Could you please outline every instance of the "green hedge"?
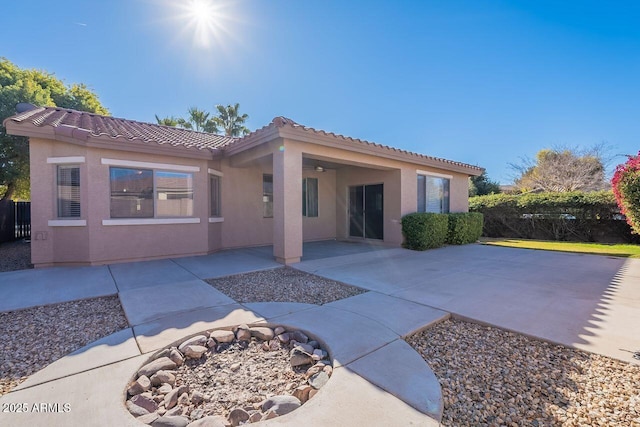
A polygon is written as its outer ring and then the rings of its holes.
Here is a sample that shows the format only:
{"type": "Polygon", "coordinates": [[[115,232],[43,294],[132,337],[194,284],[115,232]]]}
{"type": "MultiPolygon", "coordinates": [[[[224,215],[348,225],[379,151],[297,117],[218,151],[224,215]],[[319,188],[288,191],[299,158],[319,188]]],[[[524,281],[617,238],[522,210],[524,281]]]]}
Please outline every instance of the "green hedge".
{"type": "Polygon", "coordinates": [[[625,242],[636,242],[622,216],[611,191],[591,192],[541,193],[519,194],[500,194],[471,197],[469,201],[469,211],[484,213],[484,222],[483,235],[489,237],[499,237],[570,241],[625,242]]]}
{"type": "Polygon", "coordinates": [[[481,237],[483,229],[483,214],[478,212],[471,212],[467,213],[453,213],[449,214],[448,223],[448,230],[447,244],[461,245],[476,242],[481,237]]]}
{"type": "Polygon", "coordinates": [[[401,222],[403,234],[405,238],[405,242],[404,246],[409,249],[418,250],[423,250],[440,247],[444,245],[447,239],[448,231],[448,223],[449,219],[447,214],[425,213],[413,213],[403,217],[401,222]]]}

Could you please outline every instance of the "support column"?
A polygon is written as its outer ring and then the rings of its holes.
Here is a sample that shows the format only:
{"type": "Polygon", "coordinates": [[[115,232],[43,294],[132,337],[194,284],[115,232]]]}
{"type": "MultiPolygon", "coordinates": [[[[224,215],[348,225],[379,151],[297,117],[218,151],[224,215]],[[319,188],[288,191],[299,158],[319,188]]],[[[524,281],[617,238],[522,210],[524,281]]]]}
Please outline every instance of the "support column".
{"type": "Polygon", "coordinates": [[[303,238],[302,207],[302,153],[298,148],[284,142],[282,146],[273,153],[273,213],[274,217],[273,230],[273,240],[274,256],[277,262],[288,264],[299,262],[302,256],[303,238]]]}

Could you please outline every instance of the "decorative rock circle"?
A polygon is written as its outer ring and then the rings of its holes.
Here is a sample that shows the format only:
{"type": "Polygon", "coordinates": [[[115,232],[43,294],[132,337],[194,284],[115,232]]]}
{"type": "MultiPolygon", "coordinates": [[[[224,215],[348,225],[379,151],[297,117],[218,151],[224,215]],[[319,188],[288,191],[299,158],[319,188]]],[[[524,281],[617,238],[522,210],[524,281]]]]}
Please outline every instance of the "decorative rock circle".
{"type": "Polygon", "coordinates": [[[318,390],[326,384],[333,371],[328,352],[303,332],[298,330],[289,330],[282,326],[275,327],[239,325],[233,328],[212,330],[189,337],[170,347],[156,353],[145,365],[140,368],[126,389],[126,407],[137,420],[152,426],[235,426],[262,421],[284,415],[298,408],[316,394],[318,390]]]}

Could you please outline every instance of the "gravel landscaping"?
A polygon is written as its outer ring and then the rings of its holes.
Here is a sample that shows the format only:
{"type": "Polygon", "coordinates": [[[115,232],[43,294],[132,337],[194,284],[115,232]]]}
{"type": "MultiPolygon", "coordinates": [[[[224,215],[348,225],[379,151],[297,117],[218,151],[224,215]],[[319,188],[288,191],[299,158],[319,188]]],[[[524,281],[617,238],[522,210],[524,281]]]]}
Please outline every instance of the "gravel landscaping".
{"type": "Polygon", "coordinates": [[[442,422],[443,426],[556,426],[640,426],[640,366],[537,340],[499,329],[456,320],[448,320],[407,338],[407,342],[422,355],[439,379],[442,387],[445,408],[442,422]]]}
{"type": "Polygon", "coordinates": [[[4,395],[31,375],[56,360],[98,339],[125,328],[128,324],[118,298],[114,296],[37,307],[21,310],[0,313],[0,335],[2,339],[0,350],[0,395],[4,395]]]}
{"type": "Polygon", "coordinates": [[[207,282],[226,295],[241,303],[260,302],[291,302],[315,304],[320,305],[366,292],[366,290],[334,281],[286,267],[276,268],[277,269],[242,274],[215,279],[208,279],[207,282]]]}
{"type": "Polygon", "coordinates": [[[301,331],[279,327],[271,328],[262,326],[250,327],[245,324],[233,328],[207,331],[186,339],[176,346],[166,348],[156,354],[139,369],[127,389],[126,407],[138,421],[155,426],[159,424],[175,426],[236,426],[271,419],[288,413],[298,408],[314,396],[328,382],[333,370],[328,353],[301,331]]]}
{"type": "Polygon", "coordinates": [[[23,240],[19,241],[2,243],[0,245],[0,272],[4,272],[28,269],[33,268],[31,261],[30,243],[23,240]]]}

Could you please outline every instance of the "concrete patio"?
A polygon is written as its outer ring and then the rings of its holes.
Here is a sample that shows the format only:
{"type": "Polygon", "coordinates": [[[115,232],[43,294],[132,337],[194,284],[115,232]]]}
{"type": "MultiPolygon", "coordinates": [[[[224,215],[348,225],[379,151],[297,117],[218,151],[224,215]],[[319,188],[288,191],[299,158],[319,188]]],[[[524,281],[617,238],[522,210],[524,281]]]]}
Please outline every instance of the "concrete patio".
{"type": "Polygon", "coordinates": [[[614,258],[472,245],[420,252],[350,243],[319,242],[305,245],[305,257],[295,268],[372,291],[321,306],[292,303],[237,303],[205,283],[202,279],[279,267],[268,248],[241,249],[206,256],[97,267],[67,268],[0,273],[1,311],[98,296],[118,294],[131,327],[96,342],[57,361],[31,377],[0,400],[0,404],[24,402],[72,403],[71,412],[58,414],[1,414],[8,425],[86,425],[86,419],[93,425],[141,425],[128,414],[122,402],[124,388],[132,373],[154,352],[179,339],[204,330],[246,323],[282,324],[306,330],[325,343],[334,359],[335,373],[319,394],[299,410],[269,424],[327,426],[347,423],[351,425],[438,425],[443,406],[438,381],[424,361],[401,338],[453,314],[555,342],[638,364],[629,351],[640,351],[640,337],[634,332],[640,318],[640,260],[614,258]],[[169,313],[162,301],[173,301],[169,313]]]}

